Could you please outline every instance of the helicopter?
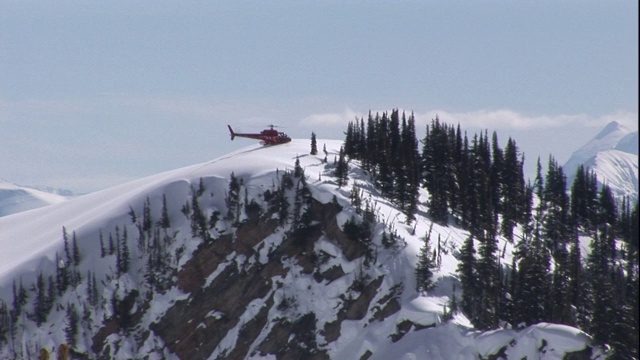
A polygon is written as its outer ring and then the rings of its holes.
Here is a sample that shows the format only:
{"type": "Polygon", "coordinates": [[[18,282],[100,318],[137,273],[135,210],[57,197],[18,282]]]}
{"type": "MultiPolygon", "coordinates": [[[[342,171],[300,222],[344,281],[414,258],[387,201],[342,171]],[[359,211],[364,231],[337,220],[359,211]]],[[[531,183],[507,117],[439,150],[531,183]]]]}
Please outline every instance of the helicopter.
{"type": "Polygon", "coordinates": [[[274,129],[275,125],[269,125],[269,129],[265,129],[258,133],[235,133],[229,124],[228,128],[230,132],[231,140],[234,140],[236,136],[239,137],[251,138],[252,139],[261,140],[260,143],[265,146],[275,145],[287,143],[291,141],[291,139],[286,133],[278,131],[274,129]]]}

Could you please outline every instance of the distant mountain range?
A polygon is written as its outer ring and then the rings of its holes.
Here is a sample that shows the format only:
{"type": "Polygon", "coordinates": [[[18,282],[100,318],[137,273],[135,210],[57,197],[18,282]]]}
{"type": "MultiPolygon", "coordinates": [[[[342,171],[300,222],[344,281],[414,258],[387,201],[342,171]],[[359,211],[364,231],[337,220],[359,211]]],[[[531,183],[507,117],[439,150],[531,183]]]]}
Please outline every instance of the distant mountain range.
{"type": "Polygon", "coordinates": [[[38,189],[14,184],[0,178],[0,217],[9,215],[20,212],[63,202],[67,200],[73,195],[70,191],[58,190],[51,188],[44,188],[38,189]]]}
{"type": "Polygon", "coordinates": [[[573,154],[563,167],[568,179],[567,184],[571,187],[576,170],[582,164],[594,171],[597,176],[600,185],[607,184],[612,190],[619,202],[625,196],[637,199],[639,186],[638,177],[638,141],[639,132],[631,130],[614,120],[606,126],[598,135],[577,150],[573,154]]]}

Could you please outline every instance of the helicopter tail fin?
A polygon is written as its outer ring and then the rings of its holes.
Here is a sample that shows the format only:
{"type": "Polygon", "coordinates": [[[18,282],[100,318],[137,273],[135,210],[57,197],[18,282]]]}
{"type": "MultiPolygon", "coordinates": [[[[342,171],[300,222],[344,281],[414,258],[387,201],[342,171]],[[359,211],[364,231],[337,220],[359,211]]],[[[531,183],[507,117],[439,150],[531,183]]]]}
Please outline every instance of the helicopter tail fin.
{"type": "Polygon", "coordinates": [[[228,128],[230,132],[231,140],[234,140],[235,136],[235,134],[230,125],[228,125],[228,128]]]}

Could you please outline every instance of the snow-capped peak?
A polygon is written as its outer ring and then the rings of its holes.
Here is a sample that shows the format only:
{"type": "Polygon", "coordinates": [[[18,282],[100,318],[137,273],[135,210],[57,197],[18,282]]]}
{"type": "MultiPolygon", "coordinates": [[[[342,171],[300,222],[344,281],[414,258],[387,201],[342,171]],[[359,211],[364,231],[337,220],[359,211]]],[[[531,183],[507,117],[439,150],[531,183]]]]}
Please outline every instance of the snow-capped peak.
{"type": "Polygon", "coordinates": [[[636,199],[638,195],[638,131],[633,131],[616,121],[612,121],[599,133],[595,137],[573,153],[571,157],[563,167],[568,180],[568,188],[572,184],[576,171],[581,164],[595,172],[600,184],[607,184],[613,191],[615,196],[620,199],[626,195],[636,199]]]}
{"type": "Polygon", "coordinates": [[[620,140],[632,132],[623,125],[615,121],[612,121],[599,133],[595,137],[573,153],[571,157],[564,166],[565,172],[568,174],[573,174],[580,164],[583,164],[596,156],[598,152],[615,149],[620,140]]]}

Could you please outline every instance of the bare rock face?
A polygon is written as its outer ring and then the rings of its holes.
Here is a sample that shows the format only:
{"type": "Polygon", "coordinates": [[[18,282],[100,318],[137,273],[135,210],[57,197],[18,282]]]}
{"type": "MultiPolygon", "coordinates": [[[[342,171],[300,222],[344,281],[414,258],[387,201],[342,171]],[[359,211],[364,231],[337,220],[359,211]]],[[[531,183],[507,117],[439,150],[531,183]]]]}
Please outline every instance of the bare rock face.
{"type": "MultiPolygon", "coordinates": [[[[323,235],[336,243],[348,260],[357,259],[365,254],[365,245],[350,239],[343,233],[337,223],[336,215],[343,209],[335,203],[324,204],[314,201],[310,211],[313,225],[287,233],[278,247],[270,249],[266,263],[258,260],[260,251],[264,249],[263,240],[278,231],[278,223],[267,214],[261,217],[253,217],[241,224],[233,234],[225,234],[211,241],[203,242],[177,275],[177,288],[190,295],[185,299],[175,302],[158,322],[152,324],[151,331],[161,338],[170,352],[184,359],[209,359],[231,330],[240,328],[235,346],[218,353],[219,358],[230,359],[242,359],[249,356],[252,350],[262,356],[270,354],[279,359],[329,359],[327,353],[317,344],[316,334],[321,326],[326,342],[334,341],[339,337],[340,325],[343,320],[362,319],[366,314],[383,280],[383,276],[368,282],[352,285],[358,296],[343,299],[343,305],[338,311],[338,319],[333,323],[319,324],[315,313],[306,313],[294,318],[269,318],[273,308],[289,306],[284,302],[276,303],[273,291],[283,285],[276,280],[284,278],[291,269],[283,266],[284,261],[296,263],[299,273],[311,275],[317,282],[334,281],[346,275],[341,266],[335,266],[323,272],[318,271],[317,256],[314,252],[314,245],[323,235]],[[249,319],[244,315],[256,299],[263,306],[249,319]],[[235,257],[242,257],[254,261],[228,262],[235,257]]],[[[397,302],[389,301],[377,317],[381,319],[398,310],[397,302]]]]}

